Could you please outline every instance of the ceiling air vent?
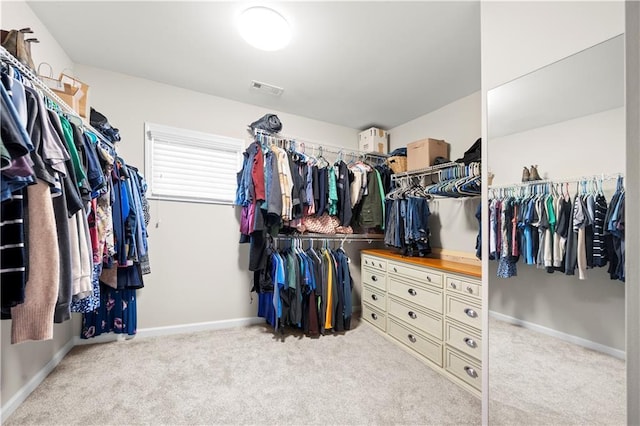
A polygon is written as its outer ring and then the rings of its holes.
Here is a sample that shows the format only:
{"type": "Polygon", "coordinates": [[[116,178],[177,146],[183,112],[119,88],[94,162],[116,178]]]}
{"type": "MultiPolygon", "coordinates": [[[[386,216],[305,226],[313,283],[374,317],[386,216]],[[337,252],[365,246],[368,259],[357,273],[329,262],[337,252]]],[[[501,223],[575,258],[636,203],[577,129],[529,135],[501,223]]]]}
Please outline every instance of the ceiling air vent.
{"type": "Polygon", "coordinates": [[[273,85],[253,80],[252,80],[251,84],[251,88],[262,92],[268,94],[275,96],[279,96],[283,93],[284,89],[273,85]]]}

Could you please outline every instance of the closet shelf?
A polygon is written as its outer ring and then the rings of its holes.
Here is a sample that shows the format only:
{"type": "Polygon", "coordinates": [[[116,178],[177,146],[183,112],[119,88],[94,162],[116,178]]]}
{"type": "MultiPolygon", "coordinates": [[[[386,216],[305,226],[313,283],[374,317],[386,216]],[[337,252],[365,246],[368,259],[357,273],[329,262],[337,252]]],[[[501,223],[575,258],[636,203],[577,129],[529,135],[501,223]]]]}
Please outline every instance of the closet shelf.
{"type": "Polygon", "coordinates": [[[300,147],[303,151],[310,148],[315,152],[317,151],[321,157],[323,153],[328,152],[337,155],[360,157],[373,159],[377,161],[382,161],[389,157],[389,154],[384,154],[372,152],[367,152],[351,149],[347,149],[342,147],[308,141],[296,137],[279,134],[269,134],[260,130],[256,130],[254,133],[257,138],[265,138],[270,142],[278,144],[288,144],[292,143],[296,146],[300,147]]]}
{"type": "Polygon", "coordinates": [[[435,196],[449,198],[474,198],[481,195],[481,181],[480,162],[472,162],[466,165],[464,163],[452,162],[441,164],[421,169],[398,173],[390,175],[392,182],[401,193],[406,190],[410,190],[417,187],[423,187],[423,194],[428,194],[429,198],[435,196]],[[427,177],[430,177],[430,182],[427,182],[427,177]],[[435,181],[433,176],[437,176],[435,181]]]}
{"type": "Polygon", "coordinates": [[[396,173],[391,175],[392,180],[398,180],[403,178],[412,177],[417,177],[415,178],[438,174],[441,170],[446,169],[451,167],[462,166],[465,164],[461,163],[453,162],[445,163],[424,168],[404,172],[396,173]]]}
{"type": "Polygon", "coordinates": [[[624,173],[620,172],[607,174],[604,173],[596,175],[587,175],[576,177],[553,179],[548,179],[533,181],[496,185],[490,185],[487,190],[500,190],[537,187],[536,185],[556,184],[567,183],[598,182],[613,180],[620,178],[624,178],[624,173]]]}
{"type": "Polygon", "coordinates": [[[47,97],[56,103],[63,111],[66,115],[75,118],[85,128],[89,130],[93,133],[104,143],[115,151],[115,147],[113,143],[107,139],[98,131],[83,119],[65,102],[58,96],[34,73],[17,59],[2,46],[0,46],[0,56],[2,59],[7,61],[29,79],[40,90],[45,93],[47,97]]]}

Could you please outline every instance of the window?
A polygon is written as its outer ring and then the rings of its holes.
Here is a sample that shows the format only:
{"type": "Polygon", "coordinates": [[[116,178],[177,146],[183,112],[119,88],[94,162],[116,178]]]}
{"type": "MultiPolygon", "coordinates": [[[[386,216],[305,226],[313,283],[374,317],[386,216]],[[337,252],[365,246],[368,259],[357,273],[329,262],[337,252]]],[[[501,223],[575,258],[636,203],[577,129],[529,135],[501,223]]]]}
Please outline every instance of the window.
{"type": "Polygon", "coordinates": [[[242,152],[244,148],[243,140],[214,135],[194,131],[147,123],[145,123],[145,157],[146,175],[149,186],[149,197],[157,199],[208,203],[233,204],[237,185],[236,174],[242,166],[242,152]]]}

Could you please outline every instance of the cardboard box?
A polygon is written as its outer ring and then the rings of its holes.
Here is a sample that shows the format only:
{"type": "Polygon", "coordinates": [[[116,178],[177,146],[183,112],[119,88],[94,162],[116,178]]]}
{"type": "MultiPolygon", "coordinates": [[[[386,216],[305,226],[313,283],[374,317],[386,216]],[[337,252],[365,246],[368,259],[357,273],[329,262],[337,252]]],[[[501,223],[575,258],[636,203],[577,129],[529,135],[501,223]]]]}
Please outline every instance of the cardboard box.
{"type": "Polygon", "coordinates": [[[80,99],[82,98],[83,94],[82,90],[67,83],[62,83],[62,90],[54,89],[51,90],[63,101],[77,113],[81,112],[80,111],[80,99]]]}
{"type": "Polygon", "coordinates": [[[373,152],[383,154],[388,154],[389,133],[384,130],[372,127],[364,131],[359,134],[359,151],[367,153],[373,152]]]}
{"type": "Polygon", "coordinates": [[[425,168],[434,165],[435,159],[437,157],[449,158],[449,144],[443,140],[440,140],[428,138],[410,143],[407,146],[407,171],[425,168]]]}
{"type": "Polygon", "coordinates": [[[60,76],[60,81],[65,84],[68,84],[74,88],[79,89],[79,93],[76,94],[79,98],[78,103],[78,107],[73,109],[82,117],[85,118],[89,118],[88,109],[89,104],[88,101],[89,85],[81,81],[74,77],[61,73],[60,76]]]}

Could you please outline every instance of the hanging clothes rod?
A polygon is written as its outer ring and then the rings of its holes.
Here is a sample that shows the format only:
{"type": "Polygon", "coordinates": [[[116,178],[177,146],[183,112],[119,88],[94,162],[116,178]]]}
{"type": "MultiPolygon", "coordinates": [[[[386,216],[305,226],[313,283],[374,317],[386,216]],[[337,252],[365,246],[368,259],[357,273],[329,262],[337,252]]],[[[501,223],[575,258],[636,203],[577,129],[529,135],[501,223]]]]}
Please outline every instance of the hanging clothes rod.
{"type": "Polygon", "coordinates": [[[577,177],[554,179],[550,179],[508,184],[500,185],[492,185],[487,188],[490,190],[497,189],[524,188],[544,184],[574,183],[577,183],[591,181],[604,181],[615,180],[619,178],[624,178],[624,173],[618,172],[620,173],[605,174],[605,173],[598,175],[589,175],[577,177]]]}
{"type": "Polygon", "coordinates": [[[388,158],[388,154],[384,154],[372,152],[367,152],[330,145],[317,143],[304,140],[296,137],[278,134],[276,135],[269,134],[256,128],[254,135],[266,138],[268,140],[276,143],[281,142],[286,142],[288,143],[293,142],[304,150],[308,148],[319,151],[321,156],[323,152],[327,152],[338,155],[354,155],[376,159],[380,159],[380,160],[388,158]]]}
{"type": "Polygon", "coordinates": [[[423,168],[404,172],[396,173],[391,176],[392,180],[397,180],[402,178],[413,177],[419,178],[433,175],[438,174],[441,170],[449,168],[460,167],[464,168],[464,163],[450,162],[423,168]]]}
{"type": "Polygon", "coordinates": [[[18,69],[22,75],[26,77],[43,92],[62,109],[65,114],[72,116],[81,122],[82,126],[94,133],[100,140],[116,152],[114,144],[103,136],[100,132],[95,129],[81,117],[65,102],[58,96],[36,75],[28,68],[17,59],[2,46],[0,46],[0,56],[4,60],[8,61],[11,65],[18,69]]]}
{"type": "Polygon", "coordinates": [[[275,241],[286,241],[294,239],[319,241],[321,240],[336,241],[359,242],[366,242],[371,243],[375,241],[384,241],[384,234],[314,234],[280,235],[271,238],[275,241]]]}

